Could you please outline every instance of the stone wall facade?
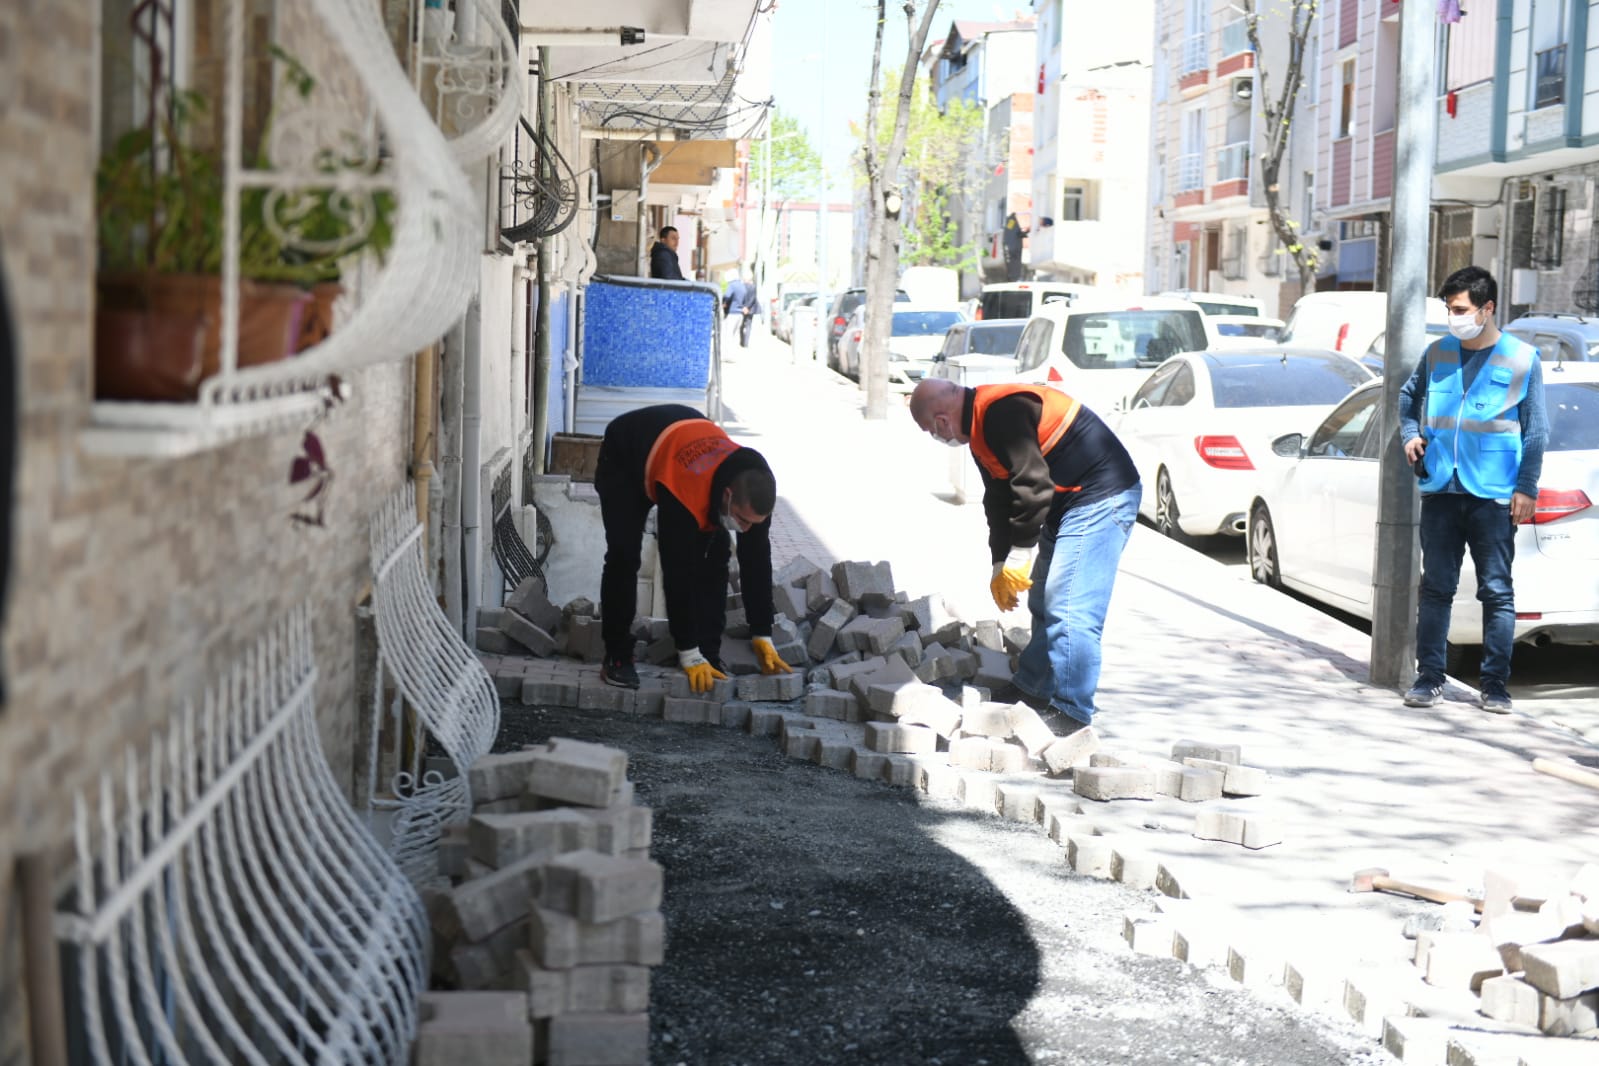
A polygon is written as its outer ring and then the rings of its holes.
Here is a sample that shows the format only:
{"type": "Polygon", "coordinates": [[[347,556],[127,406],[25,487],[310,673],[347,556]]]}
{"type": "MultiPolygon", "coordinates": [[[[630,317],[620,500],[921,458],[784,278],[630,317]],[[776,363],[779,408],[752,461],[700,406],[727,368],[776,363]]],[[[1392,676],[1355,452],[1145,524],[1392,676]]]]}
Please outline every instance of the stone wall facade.
{"type": "Polygon", "coordinates": [[[90,454],[81,437],[91,415],[95,260],[94,179],[98,130],[97,4],[20,0],[0,6],[0,246],[17,316],[21,409],[12,589],[3,638],[10,701],[0,720],[0,1065],[29,1062],[13,866],[20,853],[58,852],[68,841],[73,796],[191,699],[291,608],[308,602],[314,610],[321,730],[336,777],[352,788],[355,735],[371,693],[357,691],[355,608],[369,589],[367,516],[406,478],[412,403],[411,360],[394,360],[351,375],[352,398],[316,424],[336,476],[327,501],[325,529],[304,529],[289,518],[303,490],[286,482],[304,427],[252,438],[183,459],[113,459],[90,454]]]}

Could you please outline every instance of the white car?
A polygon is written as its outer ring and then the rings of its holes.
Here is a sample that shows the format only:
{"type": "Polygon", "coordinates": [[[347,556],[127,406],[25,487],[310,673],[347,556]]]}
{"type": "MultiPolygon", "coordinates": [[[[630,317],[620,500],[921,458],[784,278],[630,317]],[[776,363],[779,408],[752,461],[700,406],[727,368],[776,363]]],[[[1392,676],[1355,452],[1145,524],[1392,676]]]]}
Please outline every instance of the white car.
{"type": "MultiPolygon", "coordinates": [[[[949,329],[966,319],[958,307],[935,307],[896,302],[893,308],[888,344],[888,377],[891,383],[902,386],[915,386],[932,367],[949,329]]],[[[861,372],[865,308],[863,304],[852,316],[839,345],[840,370],[847,376],[858,380],[861,372]]]]}
{"type": "Polygon", "coordinates": [[[1124,410],[1108,419],[1136,463],[1144,489],[1140,510],[1164,534],[1179,539],[1186,535],[1245,534],[1248,509],[1269,469],[1287,461],[1271,452],[1272,441],[1286,433],[1309,430],[1352,390],[1373,376],[1359,361],[1334,352],[1317,350],[1251,348],[1181,354],[1168,359],[1134,392],[1124,410]]]}
{"type": "MultiPolygon", "coordinates": [[[[1352,394],[1303,440],[1295,433],[1276,442],[1280,453],[1296,456],[1275,484],[1268,486],[1252,504],[1248,538],[1249,565],[1255,580],[1277,587],[1288,586],[1318,601],[1369,620],[1372,612],[1372,577],[1378,504],[1381,380],[1374,380],[1352,394]]],[[[1516,613],[1515,640],[1527,643],[1599,644],[1599,499],[1599,363],[1545,367],[1545,393],[1550,429],[1534,519],[1516,531],[1513,576],[1516,613]]],[[[1452,612],[1448,641],[1455,645],[1479,645],[1482,631],[1474,568],[1467,552],[1452,612]]]]}
{"type": "MultiPolygon", "coordinates": [[[[1371,291],[1326,291],[1306,294],[1296,302],[1280,335],[1282,344],[1303,347],[1326,348],[1358,356],[1368,351],[1377,336],[1387,329],[1387,293],[1371,291]]],[[[1436,296],[1425,298],[1422,310],[1425,324],[1447,327],[1448,312],[1443,301],[1436,296]]]]}
{"type": "Polygon", "coordinates": [[[1264,302],[1258,298],[1224,293],[1200,292],[1185,290],[1174,290],[1158,293],[1163,297],[1186,299],[1198,306],[1205,315],[1216,317],[1232,317],[1237,316],[1260,317],[1265,315],[1264,302]]]}
{"type": "Polygon", "coordinates": [[[1147,379],[1149,371],[1180,352],[1206,350],[1213,341],[1200,310],[1189,301],[1166,298],[1097,299],[1084,295],[1070,305],[1060,302],[1043,305],[1029,320],[1017,348],[1017,381],[1053,385],[1081,401],[1104,416],[1147,379]]]}
{"type": "Polygon", "coordinates": [[[1283,320],[1258,316],[1207,314],[1207,322],[1217,339],[1217,345],[1232,348],[1259,345],[1272,345],[1277,343],[1284,325],[1283,320]]]}

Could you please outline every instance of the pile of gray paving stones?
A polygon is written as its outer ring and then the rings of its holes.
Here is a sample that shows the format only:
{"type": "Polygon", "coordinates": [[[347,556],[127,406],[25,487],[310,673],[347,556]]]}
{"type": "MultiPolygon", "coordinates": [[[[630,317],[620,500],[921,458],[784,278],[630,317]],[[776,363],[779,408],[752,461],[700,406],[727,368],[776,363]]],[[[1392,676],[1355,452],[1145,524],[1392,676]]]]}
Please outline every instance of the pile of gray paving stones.
{"type": "Polygon", "coordinates": [[[475,810],[468,824],[447,827],[439,848],[440,882],[422,891],[433,936],[433,990],[423,995],[413,1066],[638,1066],[648,1061],[649,970],[664,959],[663,880],[661,867],[649,859],[652,811],[635,803],[624,751],[559,737],[545,744],[481,758],[467,771],[475,810]]]}

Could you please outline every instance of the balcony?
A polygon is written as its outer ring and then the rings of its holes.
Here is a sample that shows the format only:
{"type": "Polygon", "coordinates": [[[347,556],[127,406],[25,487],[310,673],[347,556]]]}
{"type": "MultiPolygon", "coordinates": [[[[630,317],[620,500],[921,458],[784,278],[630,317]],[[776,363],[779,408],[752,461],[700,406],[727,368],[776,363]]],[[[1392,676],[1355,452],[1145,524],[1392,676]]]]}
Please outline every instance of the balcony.
{"type": "Polygon", "coordinates": [[[1254,56],[1248,36],[1246,19],[1239,18],[1223,26],[1218,35],[1218,59],[1215,71],[1219,80],[1242,70],[1248,70],[1254,68],[1254,56]]]}
{"type": "Polygon", "coordinates": [[[1566,45],[1562,44],[1552,48],[1537,52],[1535,56],[1535,88],[1534,109],[1558,105],[1564,102],[1566,76],[1566,45]]]}
{"type": "Polygon", "coordinates": [[[1179,82],[1179,90],[1184,92],[1206,85],[1209,79],[1208,62],[1207,33],[1190,34],[1183,42],[1178,66],[1179,82]]]}
{"type": "Polygon", "coordinates": [[[1178,176],[1173,203],[1174,207],[1191,206],[1204,203],[1204,152],[1194,152],[1181,155],[1178,159],[1178,176]]]}
{"type": "Polygon", "coordinates": [[[1211,201],[1227,197],[1248,195],[1248,177],[1249,145],[1246,140],[1229,144],[1218,150],[1216,165],[1216,180],[1211,190],[1211,201]]]}

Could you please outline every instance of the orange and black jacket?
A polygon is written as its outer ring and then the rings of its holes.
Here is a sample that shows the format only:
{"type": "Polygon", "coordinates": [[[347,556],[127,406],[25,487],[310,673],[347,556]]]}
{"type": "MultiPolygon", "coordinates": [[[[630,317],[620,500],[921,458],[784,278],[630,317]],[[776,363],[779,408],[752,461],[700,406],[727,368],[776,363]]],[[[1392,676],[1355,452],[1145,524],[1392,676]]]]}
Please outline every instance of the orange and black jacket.
{"type": "MultiPolygon", "coordinates": [[[[726,532],[719,523],[721,501],[733,478],[743,470],[768,468],[760,452],[732,443],[723,431],[692,408],[673,404],[639,409],[614,419],[605,433],[612,455],[626,478],[633,479],[657,507],[657,541],[672,635],[680,648],[697,646],[692,605],[699,582],[726,580],[725,566],[706,573],[706,562],[725,557],[726,532]]],[[[771,590],[770,517],[736,537],[743,603],[752,636],[770,636],[774,612],[771,590]]]]}
{"type": "Polygon", "coordinates": [[[961,428],[970,437],[970,449],[982,475],[992,561],[1002,561],[1010,549],[1034,547],[1046,522],[1053,526],[1067,509],[1092,503],[1133,487],[1139,480],[1136,466],[1113,431],[1091,410],[1067,394],[1045,385],[997,384],[965,389],[961,428]]]}

